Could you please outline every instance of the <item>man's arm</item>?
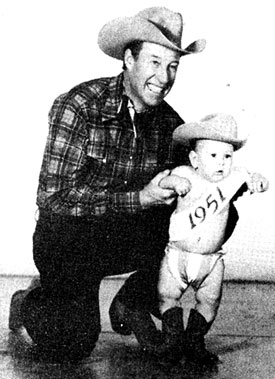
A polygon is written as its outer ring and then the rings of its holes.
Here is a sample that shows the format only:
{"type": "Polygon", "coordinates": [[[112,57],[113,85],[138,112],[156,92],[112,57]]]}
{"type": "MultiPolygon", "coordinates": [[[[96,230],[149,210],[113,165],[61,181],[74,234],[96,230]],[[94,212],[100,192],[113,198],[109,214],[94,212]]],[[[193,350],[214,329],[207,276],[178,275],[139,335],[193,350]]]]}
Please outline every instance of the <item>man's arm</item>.
{"type": "MultiPolygon", "coordinates": [[[[102,169],[104,162],[99,158],[100,154],[91,154],[90,151],[98,151],[101,141],[98,142],[96,136],[90,134],[85,116],[74,99],[67,99],[61,95],[54,103],[49,114],[49,132],[40,175],[40,183],[38,193],[38,205],[45,206],[58,213],[65,214],[73,210],[73,214],[102,214],[109,210],[131,212],[141,209],[138,191],[129,192],[121,191],[114,192],[110,187],[111,177],[107,177],[106,173],[102,174],[102,169]],[[90,146],[94,143],[98,143],[97,146],[90,146]]],[[[95,124],[91,126],[96,130],[96,122],[98,115],[96,101],[91,110],[92,115],[91,120],[95,124]]]]}
{"type": "Polygon", "coordinates": [[[110,185],[112,172],[108,173],[101,171],[105,164],[97,154],[89,153],[99,150],[100,155],[101,144],[105,142],[103,128],[97,134],[96,121],[99,115],[95,104],[92,108],[95,126],[93,135],[89,134],[85,117],[80,108],[70,99],[70,101],[60,97],[55,102],[49,115],[50,128],[40,176],[40,183],[38,193],[38,206],[47,207],[58,213],[65,214],[69,213],[80,214],[103,214],[108,211],[127,212],[135,212],[147,207],[162,204],[171,204],[175,197],[174,191],[164,190],[158,186],[159,181],[169,173],[161,173],[140,191],[125,191],[110,185]]]}
{"type": "Polygon", "coordinates": [[[172,187],[171,181],[170,170],[166,170],[156,175],[156,176],[151,180],[149,184],[144,187],[140,192],[140,202],[144,208],[156,205],[162,205],[164,204],[169,205],[173,203],[177,194],[176,190],[172,187]]]}

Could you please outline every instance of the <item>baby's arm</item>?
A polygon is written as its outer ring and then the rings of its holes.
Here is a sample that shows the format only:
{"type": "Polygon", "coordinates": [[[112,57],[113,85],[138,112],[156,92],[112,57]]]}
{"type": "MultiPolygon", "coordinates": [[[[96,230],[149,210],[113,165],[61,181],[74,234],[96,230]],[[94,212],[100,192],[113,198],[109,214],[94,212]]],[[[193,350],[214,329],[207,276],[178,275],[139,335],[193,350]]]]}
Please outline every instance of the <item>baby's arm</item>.
{"type": "Polygon", "coordinates": [[[262,192],[263,192],[267,190],[269,186],[269,182],[268,181],[264,176],[259,173],[249,173],[249,178],[246,183],[249,191],[251,192],[249,193],[262,192]]]}
{"type": "Polygon", "coordinates": [[[191,183],[189,179],[188,180],[188,176],[190,177],[191,168],[187,166],[180,166],[171,171],[170,175],[167,176],[160,181],[159,185],[161,188],[174,190],[179,196],[183,196],[190,191],[191,187],[191,183]]]}
{"type": "Polygon", "coordinates": [[[263,192],[267,190],[269,186],[269,183],[267,179],[259,173],[249,173],[246,168],[240,167],[236,167],[232,170],[239,172],[238,171],[244,174],[245,176],[245,180],[243,184],[236,193],[233,198],[233,201],[235,201],[242,196],[243,196],[244,193],[248,191],[252,194],[256,192],[263,192]]]}

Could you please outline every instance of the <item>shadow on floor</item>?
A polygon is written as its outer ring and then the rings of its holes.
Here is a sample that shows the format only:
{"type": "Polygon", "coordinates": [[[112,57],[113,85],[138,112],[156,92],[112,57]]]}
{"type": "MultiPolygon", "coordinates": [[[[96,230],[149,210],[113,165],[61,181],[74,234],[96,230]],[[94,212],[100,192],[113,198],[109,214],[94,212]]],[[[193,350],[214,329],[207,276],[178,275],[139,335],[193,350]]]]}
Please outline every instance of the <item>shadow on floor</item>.
{"type": "MultiPolygon", "coordinates": [[[[27,287],[30,278],[18,278],[0,277],[0,379],[211,379],[275,379],[275,284],[261,283],[225,283],[223,297],[218,316],[206,339],[207,348],[220,356],[221,362],[214,370],[203,369],[187,363],[184,359],[174,367],[168,367],[144,355],[133,336],[123,337],[111,332],[108,310],[111,300],[122,284],[122,280],[105,280],[102,284],[100,296],[100,303],[102,322],[102,331],[97,346],[89,358],[77,365],[68,365],[49,364],[35,360],[35,351],[32,346],[31,341],[26,339],[26,335],[15,335],[7,330],[10,298],[15,290],[27,287]]],[[[183,304],[185,320],[193,301],[193,293],[187,291],[183,304]]]]}
{"type": "MultiPolygon", "coordinates": [[[[25,341],[25,335],[15,335],[10,332],[8,342],[8,347],[10,354],[5,357],[6,361],[6,372],[10,372],[11,376],[6,376],[5,379],[13,378],[36,379],[103,379],[107,378],[118,379],[192,379],[223,378],[233,379],[258,378],[273,379],[274,377],[241,376],[234,366],[234,360],[229,357],[240,355],[240,351],[244,355],[254,350],[255,354],[261,347],[262,339],[251,337],[241,337],[213,336],[207,339],[207,347],[211,350],[219,355],[222,362],[212,369],[201,368],[184,360],[173,366],[169,366],[157,361],[147,356],[141,351],[133,337],[122,337],[112,333],[102,333],[97,346],[89,358],[77,365],[63,364],[64,365],[52,364],[48,364],[35,361],[34,351],[31,343],[25,341]]],[[[246,371],[245,365],[242,366],[242,372],[246,371]]]]}

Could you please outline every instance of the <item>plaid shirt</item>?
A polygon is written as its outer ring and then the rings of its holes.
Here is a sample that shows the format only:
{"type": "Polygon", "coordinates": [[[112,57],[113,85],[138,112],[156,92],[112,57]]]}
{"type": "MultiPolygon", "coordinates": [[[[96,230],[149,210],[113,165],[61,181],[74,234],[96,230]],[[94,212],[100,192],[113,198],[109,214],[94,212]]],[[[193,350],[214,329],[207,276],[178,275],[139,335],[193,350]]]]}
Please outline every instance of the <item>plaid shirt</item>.
{"type": "Polygon", "coordinates": [[[158,172],[173,166],[172,132],[183,121],[175,111],[164,101],[159,105],[141,114],[136,114],[133,122],[130,116],[128,105],[129,100],[123,93],[123,73],[116,77],[96,79],[80,84],[67,93],[60,96],[56,99],[49,113],[49,132],[40,173],[37,200],[39,208],[63,215],[83,216],[102,215],[108,212],[136,212],[142,209],[139,199],[139,192],[158,172]]]}

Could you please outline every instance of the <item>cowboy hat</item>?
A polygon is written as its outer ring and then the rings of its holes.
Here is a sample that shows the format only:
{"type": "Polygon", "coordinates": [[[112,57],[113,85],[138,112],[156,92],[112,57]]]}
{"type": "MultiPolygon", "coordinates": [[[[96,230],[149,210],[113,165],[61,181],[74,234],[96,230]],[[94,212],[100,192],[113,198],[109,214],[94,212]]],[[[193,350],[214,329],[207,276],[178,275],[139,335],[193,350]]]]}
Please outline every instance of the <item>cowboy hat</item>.
{"type": "Polygon", "coordinates": [[[176,128],[173,134],[173,140],[181,144],[188,146],[191,140],[206,139],[214,140],[228,143],[233,144],[234,150],[238,150],[244,145],[246,141],[238,138],[237,124],[234,118],[230,115],[220,113],[217,113],[206,116],[198,122],[195,122],[183,124],[176,128]]]}
{"type": "Polygon", "coordinates": [[[108,55],[117,59],[123,60],[125,47],[131,42],[135,40],[140,40],[146,42],[150,42],[162,45],[178,52],[183,55],[200,52],[205,48],[206,41],[202,39],[195,41],[182,50],[181,45],[181,41],[183,25],[182,17],[180,13],[176,13],[164,7],[151,7],[145,9],[132,17],[124,17],[115,19],[107,23],[100,31],[98,37],[98,44],[101,50],[108,55]]]}

